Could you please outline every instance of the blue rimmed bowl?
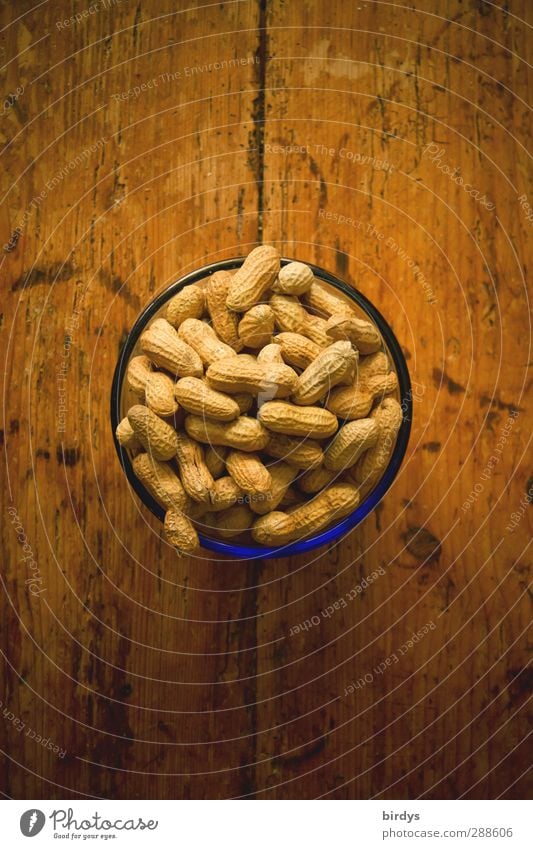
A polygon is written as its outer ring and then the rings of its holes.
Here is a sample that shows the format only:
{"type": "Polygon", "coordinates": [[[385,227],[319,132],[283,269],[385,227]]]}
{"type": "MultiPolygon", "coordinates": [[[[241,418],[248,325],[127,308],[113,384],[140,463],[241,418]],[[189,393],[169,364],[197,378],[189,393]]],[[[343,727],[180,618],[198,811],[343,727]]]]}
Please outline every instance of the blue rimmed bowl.
{"type": "MultiPolygon", "coordinates": [[[[199,532],[200,543],[207,549],[239,559],[246,559],[282,557],[310,551],[334,543],[358,525],[376,507],[392,484],[404,458],[410,434],[412,414],[411,387],[408,369],[400,346],[390,326],[374,305],[361,293],[320,267],[307,263],[319,284],[350,301],[360,316],[368,318],[379,328],[387,355],[398,379],[397,397],[401,404],[403,418],[389,462],[380,480],[351,514],[321,532],[283,546],[268,547],[250,543],[226,542],[199,532]]],[[[237,269],[244,261],[244,257],[209,264],[182,277],[157,296],[140,314],[124,344],[115,369],[111,392],[111,427],[118,457],[131,486],[143,502],[157,518],[163,521],[164,511],[134,474],[131,455],[117,440],[115,434],[116,427],[133,401],[130,396],[125,378],[130,358],[139,354],[139,338],[149,323],[155,318],[163,315],[168,301],[185,286],[204,281],[217,271],[237,269]]],[[[283,257],[281,265],[294,261],[283,257]]]]}

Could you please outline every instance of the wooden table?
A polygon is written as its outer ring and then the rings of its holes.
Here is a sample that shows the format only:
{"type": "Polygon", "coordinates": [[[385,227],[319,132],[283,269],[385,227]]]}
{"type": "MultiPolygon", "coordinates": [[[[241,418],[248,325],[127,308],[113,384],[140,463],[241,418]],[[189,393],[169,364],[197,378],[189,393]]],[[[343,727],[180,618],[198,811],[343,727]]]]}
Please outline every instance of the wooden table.
{"type": "Polygon", "coordinates": [[[434,3],[249,0],[211,4],[106,0],[85,5],[60,2],[2,4],[2,226],[4,477],[1,739],[4,796],[18,798],[515,798],[527,793],[527,702],[532,680],[526,653],[532,501],[531,434],[531,329],[526,286],[526,241],[532,230],[526,52],[533,8],[525,0],[434,3]],[[329,550],[275,561],[236,562],[209,556],[179,560],[161,538],[161,527],[129,490],[115,454],[109,422],[110,384],[121,345],[141,308],[178,276],[211,261],[244,253],[260,242],[276,244],[284,254],[322,265],[357,287],[386,315],[403,347],[415,386],[413,431],[405,463],[385,501],[357,530],[329,550]]]}

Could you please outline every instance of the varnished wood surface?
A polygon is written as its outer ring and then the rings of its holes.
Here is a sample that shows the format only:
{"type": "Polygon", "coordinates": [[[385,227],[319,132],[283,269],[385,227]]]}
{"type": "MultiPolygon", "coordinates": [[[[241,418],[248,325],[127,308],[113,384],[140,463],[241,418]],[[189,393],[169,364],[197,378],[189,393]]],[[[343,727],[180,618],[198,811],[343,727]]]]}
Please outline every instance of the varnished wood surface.
{"type": "Polygon", "coordinates": [[[419,0],[415,3],[265,0],[221,3],[103,2],[85,17],[62,24],[87,3],[2,3],[1,81],[6,98],[0,126],[2,166],[1,244],[3,376],[3,584],[1,721],[2,793],[13,798],[476,798],[519,798],[528,792],[528,582],[531,530],[531,331],[527,284],[528,202],[533,205],[528,153],[531,4],[419,0]],[[129,491],[114,452],[109,423],[110,386],[117,355],[140,309],[177,276],[210,261],[243,253],[262,240],[337,273],[374,301],[389,320],[406,353],[416,391],[412,438],[402,471],[383,503],[362,526],[329,551],[269,562],[231,562],[209,556],[179,561],[161,538],[161,527],[129,491]],[[330,615],[320,614],[374,573],[376,580],[330,615]],[[426,625],[427,634],[401,653],[407,640],[426,625]],[[64,431],[58,428],[64,387],[64,431]]]}

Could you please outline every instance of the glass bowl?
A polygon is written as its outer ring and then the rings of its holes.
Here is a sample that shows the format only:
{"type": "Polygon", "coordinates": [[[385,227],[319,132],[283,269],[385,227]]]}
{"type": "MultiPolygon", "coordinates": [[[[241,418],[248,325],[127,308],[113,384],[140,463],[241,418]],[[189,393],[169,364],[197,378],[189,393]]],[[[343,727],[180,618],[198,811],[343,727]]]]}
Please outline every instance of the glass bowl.
{"type": "MultiPolygon", "coordinates": [[[[333,525],[311,536],[280,546],[267,547],[251,542],[228,542],[199,532],[200,543],[206,549],[240,559],[246,559],[283,557],[305,552],[334,543],[358,525],[379,503],[395,479],[405,454],[410,434],[412,414],[412,400],[410,378],[404,355],[390,327],[376,307],[361,293],[320,267],[306,263],[320,284],[347,299],[361,317],[369,319],[378,327],[383,339],[383,348],[398,379],[398,391],[392,395],[400,402],[403,417],[389,462],[380,479],[353,512],[333,525]]],[[[165,511],[154,499],[135,475],[132,466],[132,456],[128,449],[120,445],[115,434],[116,427],[132,404],[138,403],[138,398],[132,394],[125,379],[130,358],[140,354],[139,339],[145,328],[153,319],[164,315],[167,303],[180,289],[193,283],[200,284],[216,272],[222,270],[234,270],[244,263],[245,256],[209,264],[184,276],[172,284],[149,303],[139,316],[126,339],[115,369],[111,393],[111,424],[116,450],[123,469],[131,486],[143,502],[157,518],[163,521],[165,511]]],[[[280,261],[282,266],[296,260],[284,258],[280,261]]]]}

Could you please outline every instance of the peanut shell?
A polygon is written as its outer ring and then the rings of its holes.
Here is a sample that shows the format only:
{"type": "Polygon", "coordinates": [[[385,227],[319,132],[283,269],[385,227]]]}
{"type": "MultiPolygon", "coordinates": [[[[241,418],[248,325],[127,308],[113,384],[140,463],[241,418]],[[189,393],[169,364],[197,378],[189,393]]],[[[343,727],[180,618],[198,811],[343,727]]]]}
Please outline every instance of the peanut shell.
{"type": "Polygon", "coordinates": [[[306,369],[318,356],[321,352],[322,348],[311,340],[302,334],[289,332],[281,332],[274,337],[273,341],[280,349],[283,361],[292,366],[297,368],[306,369]]]}
{"type": "Polygon", "coordinates": [[[310,268],[302,262],[295,261],[287,264],[281,268],[277,278],[272,287],[275,293],[300,296],[308,290],[314,281],[314,277],[310,268]]]}
{"type": "Polygon", "coordinates": [[[226,459],[226,466],[227,470],[240,489],[254,498],[258,496],[262,496],[270,490],[272,481],[270,473],[255,453],[237,451],[237,450],[230,451],[226,459]]]}
{"type": "Polygon", "coordinates": [[[282,401],[270,401],[263,404],[258,411],[258,420],[271,431],[291,436],[302,436],[319,439],[327,438],[337,430],[338,424],[337,418],[327,410],[314,406],[301,407],[282,401]]]}
{"type": "Polygon", "coordinates": [[[117,426],[115,433],[117,439],[120,445],[132,449],[140,448],[140,444],[130,423],[128,418],[124,417],[117,426]]]}
{"type": "Polygon", "coordinates": [[[315,281],[311,285],[303,297],[304,302],[312,309],[314,314],[322,314],[328,317],[335,314],[339,314],[355,316],[355,312],[348,302],[341,297],[331,292],[322,285],[315,281]]]}
{"type": "Polygon", "coordinates": [[[240,312],[246,311],[260,301],[277,277],[280,267],[279,253],[273,246],[261,245],[253,250],[246,258],[243,264],[235,273],[230,284],[226,303],[228,308],[240,312]]]}
{"type": "Polygon", "coordinates": [[[147,378],[145,386],[145,403],[153,412],[162,417],[168,417],[174,415],[178,408],[174,395],[174,382],[169,376],[161,372],[152,372],[147,378]]]}
{"type": "Polygon", "coordinates": [[[354,476],[363,489],[365,493],[372,489],[377,482],[388,465],[402,420],[402,409],[397,400],[389,397],[384,399],[378,407],[370,413],[370,418],[376,421],[379,427],[379,436],[375,445],[360,458],[354,470],[354,476]]]}
{"type": "Polygon", "coordinates": [[[165,516],[164,527],[164,535],[168,542],[177,549],[178,554],[193,554],[199,549],[199,542],[198,535],[190,519],[182,513],[175,510],[168,510],[165,516]]]}
{"type": "Polygon", "coordinates": [[[269,467],[271,482],[268,491],[264,493],[262,498],[253,498],[250,502],[250,507],[254,513],[262,515],[272,511],[276,509],[284,497],[290,485],[297,475],[297,470],[293,467],[286,463],[280,462],[269,467]]]}
{"type": "Polygon", "coordinates": [[[194,284],[191,284],[181,289],[168,303],[166,311],[166,318],[168,322],[176,328],[187,318],[200,318],[205,310],[205,295],[203,289],[194,284]]]}
{"type": "Polygon", "coordinates": [[[168,463],[157,461],[145,452],[134,458],[132,465],[136,476],[159,504],[166,510],[172,509],[183,511],[187,509],[188,503],[188,497],[178,476],[168,463]]]}
{"type": "Polygon", "coordinates": [[[238,335],[239,314],[229,309],[226,304],[232,275],[229,271],[222,270],[214,273],[209,279],[205,288],[207,309],[214,329],[220,340],[228,345],[238,353],[243,347],[238,335]]]}
{"type": "Polygon", "coordinates": [[[183,341],[170,323],[164,319],[156,319],[141,336],[140,343],[143,352],[158,366],[167,370],[176,375],[201,377],[203,373],[203,367],[202,362],[196,351],[183,341]]]}
{"type": "Polygon", "coordinates": [[[320,399],[337,384],[346,379],[354,380],[357,363],[357,354],[347,340],[335,343],[324,349],[299,377],[297,388],[292,397],[293,402],[300,405],[308,405],[313,404],[320,399]]]}
{"type": "Polygon", "coordinates": [[[217,512],[227,509],[235,504],[239,500],[244,499],[244,493],[233,478],[229,475],[216,479],[211,490],[211,500],[210,511],[217,512]]]}
{"type": "Polygon", "coordinates": [[[234,399],[212,388],[203,380],[197,378],[189,377],[178,380],[174,388],[175,396],[183,408],[189,412],[200,416],[204,416],[222,421],[231,421],[240,415],[239,406],[234,399]]]}
{"type": "Polygon", "coordinates": [[[127,416],[136,437],[150,455],[158,460],[167,460],[175,456],[177,448],[177,435],[174,429],[160,418],[151,410],[143,405],[134,405],[128,411],[127,416]]]}
{"type": "Polygon", "coordinates": [[[274,328],[274,313],[271,307],[266,304],[257,304],[244,313],[238,325],[238,332],[240,340],[245,346],[253,349],[262,348],[270,343],[274,328]]]}
{"type": "Polygon", "coordinates": [[[181,481],[184,489],[192,500],[202,503],[210,503],[211,498],[210,494],[214,484],[213,478],[205,462],[203,447],[192,439],[183,434],[178,434],[176,457],[179,468],[181,481]]]}
{"type": "Polygon", "coordinates": [[[326,333],[330,336],[332,340],[348,340],[356,347],[361,354],[366,355],[379,351],[382,345],[381,335],[373,323],[358,318],[354,316],[350,316],[345,314],[334,314],[328,319],[326,333]]]}
{"type": "Polygon", "coordinates": [[[377,443],[381,428],[375,418],[364,418],[359,420],[350,422],[341,427],[325,452],[324,459],[324,464],[327,469],[338,472],[354,465],[362,454],[377,443]]]}
{"type": "Polygon", "coordinates": [[[147,356],[142,355],[134,357],[129,361],[127,369],[126,378],[129,388],[136,394],[140,396],[144,395],[146,381],[152,372],[152,362],[147,356]]]}
{"type": "Polygon", "coordinates": [[[243,451],[261,451],[266,445],[269,438],[268,432],[258,420],[241,416],[231,422],[225,423],[207,420],[190,414],[185,420],[185,428],[190,437],[198,441],[212,445],[221,445],[243,451]]]}
{"type": "Polygon", "coordinates": [[[288,397],[296,388],[298,376],[289,366],[272,362],[266,363],[259,363],[253,358],[246,355],[240,355],[218,361],[209,367],[206,374],[209,385],[216,389],[230,394],[237,393],[248,393],[254,395],[262,395],[268,397],[288,397]]]}
{"type": "Polygon", "coordinates": [[[279,433],[271,433],[267,444],[264,449],[265,453],[272,457],[283,460],[292,466],[299,469],[308,469],[320,464],[323,462],[323,450],[318,441],[310,439],[303,439],[289,436],[279,433]]]}
{"type": "Polygon", "coordinates": [[[304,333],[308,318],[308,314],[297,298],[290,296],[273,294],[270,299],[269,303],[274,313],[276,327],[283,332],[287,332],[304,333]]]}
{"type": "Polygon", "coordinates": [[[218,360],[237,355],[233,348],[220,340],[215,331],[207,322],[192,318],[189,318],[182,322],[178,330],[178,337],[195,350],[204,365],[208,366],[218,360]]]}
{"type": "Polygon", "coordinates": [[[211,474],[214,479],[220,478],[225,473],[225,459],[229,450],[222,446],[210,446],[206,448],[204,458],[207,466],[211,474]]]}

